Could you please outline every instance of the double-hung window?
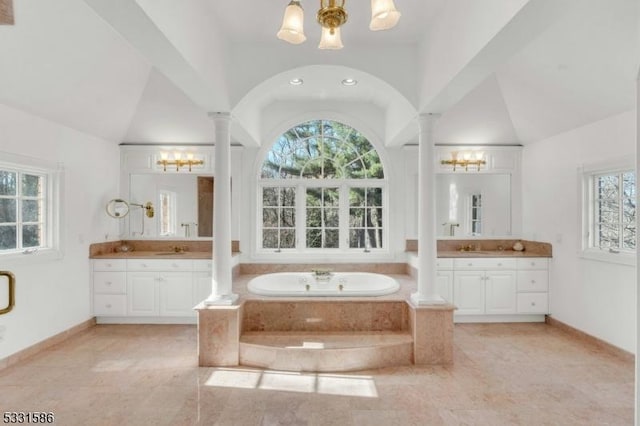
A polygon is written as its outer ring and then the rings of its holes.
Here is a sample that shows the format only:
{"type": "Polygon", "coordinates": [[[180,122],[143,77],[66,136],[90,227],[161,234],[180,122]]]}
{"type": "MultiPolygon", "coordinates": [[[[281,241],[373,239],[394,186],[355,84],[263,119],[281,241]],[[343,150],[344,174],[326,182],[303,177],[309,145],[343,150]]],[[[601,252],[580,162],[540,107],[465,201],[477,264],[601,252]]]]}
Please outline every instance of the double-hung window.
{"type": "Polygon", "coordinates": [[[586,253],[605,253],[612,256],[617,255],[634,254],[636,249],[636,172],[631,169],[617,169],[615,170],[602,170],[584,174],[584,199],[585,205],[583,217],[584,224],[583,241],[583,248],[586,253]]]}
{"type": "Polygon", "coordinates": [[[349,126],[335,121],[323,120],[314,120],[297,125],[280,136],[268,152],[260,170],[258,202],[258,249],[264,251],[288,251],[309,252],[318,250],[339,251],[383,249],[386,243],[386,182],[380,157],[372,145],[361,133],[349,126]]]}
{"type": "Polygon", "coordinates": [[[58,240],[59,230],[57,226],[58,192],[59,171],[55,168],[37,167],[17,163],[0,161],[0,256],[8,256],[16,254],[33,254],[37,252],[48,252],[58,249],[58,240]]]}

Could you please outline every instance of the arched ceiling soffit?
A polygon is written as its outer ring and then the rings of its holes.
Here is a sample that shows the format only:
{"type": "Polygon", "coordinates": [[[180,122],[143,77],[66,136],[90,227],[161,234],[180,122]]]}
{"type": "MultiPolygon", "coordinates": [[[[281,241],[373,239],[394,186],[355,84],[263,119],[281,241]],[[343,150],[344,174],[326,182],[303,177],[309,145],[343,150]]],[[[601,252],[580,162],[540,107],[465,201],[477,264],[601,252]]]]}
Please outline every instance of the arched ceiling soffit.
{"type": "Polygon", "coordinates": [[[306,111],[316,105],[319,111],[334,105],[337,110],[343,110],[347,105],[357,108],[376,109],[379,114],[369,114],[372,127],[380,128],[380,119],[382,115],[384,123],[380,132],[384,136],[385,142],[403,130],[416,116],[416,107],[394,87],[385,81],[364,71],[348,67],[328,65],[313,65],[288,70],[273,76],[247,91],[232,110],[235,121],[242,126],[246,133],[259,143],[269,129],[280,123],[272,122],[278,114],[270,114],[274,107],[281,109],[290,108],[293,113],[303,104],[306,111]],[[358,83],[353,86],[346,86],[341,83],[345,79],[354,79],[358,83]],[[304,82],[299,85],[291,85],[290,81],[297,78],[304,82]]]}

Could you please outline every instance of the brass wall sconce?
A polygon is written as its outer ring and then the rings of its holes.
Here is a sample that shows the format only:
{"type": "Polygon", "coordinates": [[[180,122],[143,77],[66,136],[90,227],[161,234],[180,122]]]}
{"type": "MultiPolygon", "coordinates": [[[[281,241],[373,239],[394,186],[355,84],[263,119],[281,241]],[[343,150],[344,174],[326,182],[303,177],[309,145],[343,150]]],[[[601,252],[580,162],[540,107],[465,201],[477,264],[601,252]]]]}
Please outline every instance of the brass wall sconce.
{"type": "Polygon", "coordinates": [[[188,166],[189,172],[193,171],[192,170],[192,166],[203,165],[204,161],[199,159],[195,159],[193,153],[187,153],[184,159],[181,152],[175,152],[173,155],[173,159],[169,159],[169,153],[165,152],[161,152],[160,156],[160,160],[157,161],[157,165],[163,165],[163,171],[167,172],[167,166],[175,166],[177,172],[182,167],[188,166]]]}
{"type": "Polygon", "coordinates": [[[472,152],[474,151],[465,152],[461,154],[455,151],[451,153],[451,159],[447,160],[441,160],[441,164],[445,165],[449,165],[453,166],[453,171],[455,172],[457,167],[463,167],[465,171],[468,171],[469,166],[477,167],[477,171],[480,171],[482,165],[486,165],[486,161],[484,158],[484,152],[478,151],[472,152]]]}

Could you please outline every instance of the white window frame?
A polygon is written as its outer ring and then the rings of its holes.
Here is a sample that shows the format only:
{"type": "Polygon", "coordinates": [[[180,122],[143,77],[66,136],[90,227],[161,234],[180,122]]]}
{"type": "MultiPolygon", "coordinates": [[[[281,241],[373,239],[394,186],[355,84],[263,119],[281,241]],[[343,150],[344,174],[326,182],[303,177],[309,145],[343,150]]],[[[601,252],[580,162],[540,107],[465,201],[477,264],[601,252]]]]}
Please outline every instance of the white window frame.
{"type": "Polygon", "coordinates": [[[383,227],[382,232],[383,244],[381,248],[369,248],[371,253],[387,253],[389,249],[389,229],[388,186],[386,179],[324,179],[320,180],[310,179],[263,179],[258,181],[257,190],[257,210],[258,216],[256,234],[257,253],[261,254],[268,253],[298,253],[303,254],[332,253],[339,254],[364,252],[364,248],[350,248],[348,239],[349,233],[349,188],[382,188],[382,201],[383,227]],[[263,210],[263,189],[270,187],[296,187],[295,213],[296,221],[295,229],[296,237],[296,243],[294,248],[262,248],[263,234],[262,218],[263,210]],[[339,248],[306,248],[306,188],[339,188],[339,248]]]}
{"type": "MultiPolygon", "coordinates": [[[[45,213],[44,221],[44,237],[45,243],[42,247],[0,251],[0,261],[10,263],[28,263],[58,259],[62,257],[61,224],[63,184],[64,169],[62,165],[48,161],[14,154],[0,152],[0,170],[14,171],[23,174],[39,175],[45,177],[45,185],[43,199],[45,213]]],[[[20,238],[19,232],[16,238],[20,238]]],[[[20,240],[17,245],[21,245],[20,240]]]]}
{"type": "MultiPolygon", "coordinates": [[[[581,187],[581,198],[580,221],[582,228],[580,234],[581,239],[580,244],[581,249],[580,253],[580,257],[586,259],[619,264],[636,266],[636,250],[602,248],[595,246],[596,220],[595,221],[596,211],[595,180],[599,177],[605,175],[621,175],[627,172],[634,172],[636,175],[636,193],[638,184],[637,177],[637,172],[634,165],[627,161],[622,160],[618,161],[598,164],[579,168],[579,180],[581,187]]],[[[637,218],[636,220],[636,233],[637,231],[637,218]]]]}

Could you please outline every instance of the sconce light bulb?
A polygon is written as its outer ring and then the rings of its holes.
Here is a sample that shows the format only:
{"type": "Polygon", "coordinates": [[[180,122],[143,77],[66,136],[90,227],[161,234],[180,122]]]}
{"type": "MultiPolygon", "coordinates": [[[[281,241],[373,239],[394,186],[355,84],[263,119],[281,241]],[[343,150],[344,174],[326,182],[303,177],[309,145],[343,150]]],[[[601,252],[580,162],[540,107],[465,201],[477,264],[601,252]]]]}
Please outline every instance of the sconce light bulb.
{"type": "Polygon", "coordinates": [[[181,153],[177,151],[174,154],[174,159],[176,160],[180,160],[181,158],[181,153]]]}
{"type": "Polygon", "coordinates": [[[168,160],[168,152],[161,151],[160,155],[161,159],[161,160],[165,161],[168,160]]]}
{"type": "Polygon", "coordinates": [[[187,160],[192,161],[193,161],[194,157],[194,154],[192,153],[188,153],[187,156],[187,160]]]}
{"type": "Polygon", "coordinates": [[[471,158],[471,152],[465,152],[463,156],[464,160],[470,160],[471,158]]]}
{"type": "Polygon", "coordinates": [[[478,160],[482,160],[484,156],[484,152],[480,151],[476,152],[476,159],[478,160]]]}

